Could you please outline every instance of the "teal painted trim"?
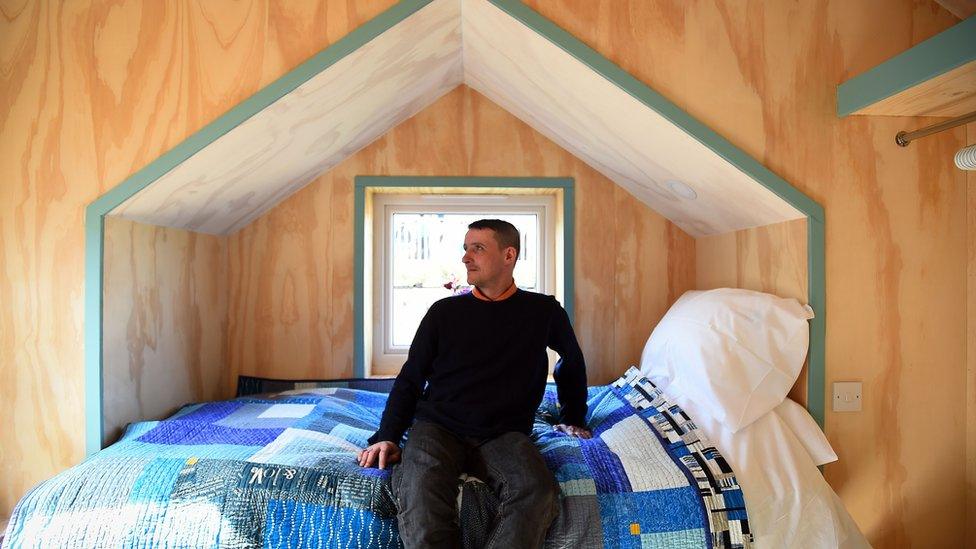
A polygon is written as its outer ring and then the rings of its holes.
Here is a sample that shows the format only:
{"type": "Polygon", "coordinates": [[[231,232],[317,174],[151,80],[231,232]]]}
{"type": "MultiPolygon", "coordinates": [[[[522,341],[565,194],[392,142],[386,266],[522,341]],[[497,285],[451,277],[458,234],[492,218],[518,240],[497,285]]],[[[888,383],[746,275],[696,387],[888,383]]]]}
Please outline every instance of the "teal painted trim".
{"type": "Polygon", "coordinates": [[[819,423],[823,426],[825,361],[824,336],[826,326],[823,222],[825,218],[822,206],[725,139],[636,78],[518,0],[489,0],[496,6],[557,46],[684,131],[695,139],[807,216],[808,222],[809,301],[817,315],[811,324],[811,339],[808,381],[808,408],[819,423]]]}
{"type": "Polygon", "coordinates": [[[89,455],[101,448],[103,387],[102,372],[102,294],[103,290],[102,267],[104,216],[165,174],[225,134],[313,77],[430,3],[433,0],[403,0],[369,21],[242,102],[89,204],[86,211],[85,384],[86,451],[89,455]]]}
{"type": "Polygon", "coordinates": [[[225,134],[287,94],[428,4],[433,0],[401,0],[401,1],[369,21],[324,50],[315,55],[239,104],[115,187],[97,200],[110,211],[159,178],[225,134]]]}
{"type": "Polygon", "coordinates": [[[571,325],[575,325],[575,286],[574,282],[575,254],[575,186],[571,184],[563,188],[563,237],[564,243],[563,247],[564,273],[564,308],[567,312],[571,325]]]}
{"type": "Polygon", "coordinates": [[[808,217],[807,226],[808,254],[808,302],[815,312],[815,316],[811,323],[808,362],[808,384],[807,409],[821,427],[825,427],[825,349],[826,327],[825,247],[825,223],[808,217]]]}
{"type": "Polygon", "coordinates": [[[971,17],[859,75],[840,84],[837,89],[837,115],[843,117],[972,61],[976,60],[976,15],[971,17]]]}
{"type": "Polygon", "coordinates": [[[821,206],[707,126],[703,124],[615,64],[570,34],[517,0],[490,0],[490,2],[554,44],[681,129],[690,136],[806,215],[823,220],[823,210],[821,206]]]}
{"type": "Polygon", "coordinates": [[[91,455],[102,448],[103,426],[102,330],[104,217],[93,204],[86,209],[85,222],[85,321],[84,328],[85,350],[85,447],[86,455],[91,455]]]}
{"type": "Polygon", "coordinates": [[[365,378],[365,358],[364,354],[365,336],[365,323],[364,298],[365,286],[364,282],[365,216],[365,198],[366,186],[360,184],[360,177],[356,177],[354,192],[354,333],[353,356],[353,378],[365,378]]]}
{"type": "Polygon", "coordinates": [[[401,1],[273,82],[203,128],[99,198],[104,201],[110,211],[178,165],[248,119],[269,106],[293,90],[428,4],[433,0],[401,0],[401,1]]]}
{"type": "Polygon", "coordinates": [[[355,176],[355,187],[467,187],[471,188],[484,187],[513,188],[571,188],[575,185],[573,178],[519,177],[483,177],[445,176],[355,176]]]}
{"type": "Polygon", "coordinates": [[[480,177],[370,176],[356,176],[354,183],[354,329],[353,377],[365,377],[365,313],[364,309],[365,195],[367,187],[434,187],[463,187],[474,188],[481,187],[504,188],[559,188],[563,189],[564,287],[564,306],[572,324],[574,320],[575,215],[574,178],[516,177],[480,177]]]}

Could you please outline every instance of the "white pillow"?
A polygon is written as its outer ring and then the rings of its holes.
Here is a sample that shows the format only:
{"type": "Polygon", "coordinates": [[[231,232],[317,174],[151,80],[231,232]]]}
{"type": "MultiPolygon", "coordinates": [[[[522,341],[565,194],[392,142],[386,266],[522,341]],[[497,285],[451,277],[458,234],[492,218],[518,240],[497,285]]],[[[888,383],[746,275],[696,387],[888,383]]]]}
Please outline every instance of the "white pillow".
{"type": "Polygon", "coordinates": [[[838,457],[821,429],[814,419],[805,408],[791,399],[787,398],[780,404],[773,411],[790,429],[806,449],[814,463],[818,466],[837,461],[838,457]]]}
{"type": "Polygon", "coordinates": [[[854,521],[816,467],[798,436],[777,413],[768,413],[737,433],[732,433],[725,426],[696,407],[695,403],[681,395],[665,393],[691,417],[710,443],[716,447],[732,468],[742,490],[749,519],[749,526],[755,537],[754,547],[761,548],[799,547],[809,549],[870,548],[854,521]]]}
{"type": "Polygon", "coordinates": [[[641,357],[641,371],[662,390],[671,385],[735,433],[781,403],[794,383],[804,363],[809,339],[808,319],[813,318],[813,310],[795,300],[747,290],[725,289],[686,292],[669,310],[652,332],[641,357]]]}

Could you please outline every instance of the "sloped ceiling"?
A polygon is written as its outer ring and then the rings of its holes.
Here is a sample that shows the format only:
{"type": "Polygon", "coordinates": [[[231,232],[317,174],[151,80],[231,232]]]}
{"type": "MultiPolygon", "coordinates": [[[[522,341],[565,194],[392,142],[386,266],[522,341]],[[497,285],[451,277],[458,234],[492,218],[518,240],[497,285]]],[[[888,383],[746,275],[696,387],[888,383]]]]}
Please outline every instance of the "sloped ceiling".
{"type": "Polygon", "coordinates": [[[805,217],[800,211],[676,125],[567,52],[486,0],[434,0],[221,136],[112,210],[110,214],[142,222],[216,234],[229,234],[241,228],[314,179],[462,83],[471,86],[608,177],[693,236],[705,236],[805,217]],[[697,197],[690,200],[686,189],[668,182],[678,181],[692,188],[697,197]]]}

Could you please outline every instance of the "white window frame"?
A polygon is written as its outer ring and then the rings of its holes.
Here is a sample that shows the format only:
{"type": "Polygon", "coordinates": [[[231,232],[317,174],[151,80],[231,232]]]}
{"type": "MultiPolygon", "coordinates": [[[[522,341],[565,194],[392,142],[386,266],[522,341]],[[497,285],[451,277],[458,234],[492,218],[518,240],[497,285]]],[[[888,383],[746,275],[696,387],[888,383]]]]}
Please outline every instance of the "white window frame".
{"type": "MultiPolygon", "coordinates": [[[[539,250],[542,261],[537,274],[538,292],[553,295],[561,300],[557,286],[557,248],[560,236],[557,232],[557,197],[553,194],[397,194],[377,193],[372,196],[372,286],[369,290],[372,296],[372,305],[369,318],[373,328],[366,375],[396,375],[407,357],[408,347],[398,347],[391,344],[392,334],[390,322],[392,288],[389,282],[392,277],[391,244],[391,225],[395,213],[459,213],[482,212],[488,217],[507,214],[535,214],[539,216],[539,250]]],[[[458,249],[457,255],[459,264],[464,251],[458,249]]]]}

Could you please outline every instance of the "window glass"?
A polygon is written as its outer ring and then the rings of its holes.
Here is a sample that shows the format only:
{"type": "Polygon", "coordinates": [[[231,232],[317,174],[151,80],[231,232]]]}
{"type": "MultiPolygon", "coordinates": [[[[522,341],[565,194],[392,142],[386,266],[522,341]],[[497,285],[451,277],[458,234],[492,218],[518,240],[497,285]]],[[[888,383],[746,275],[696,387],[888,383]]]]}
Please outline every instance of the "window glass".
{"type": "Polygon", "coordinates": [[[520,258],[516,263],[514,277],[518,287],[532,291],[539,291],[539,277],[542,270],[539,248],[539,220],[536,214],[465,213],[393,213],[390,228],[391,277],[390,342],[393,347],[408,347],[422,318],[431,304],[444,297],[470,290],[467,284],[465,270],[461,262],[464,238],[468,224],[480,219],[495,218],[510,222],[519,230],[521,238],[520,258]]]}

